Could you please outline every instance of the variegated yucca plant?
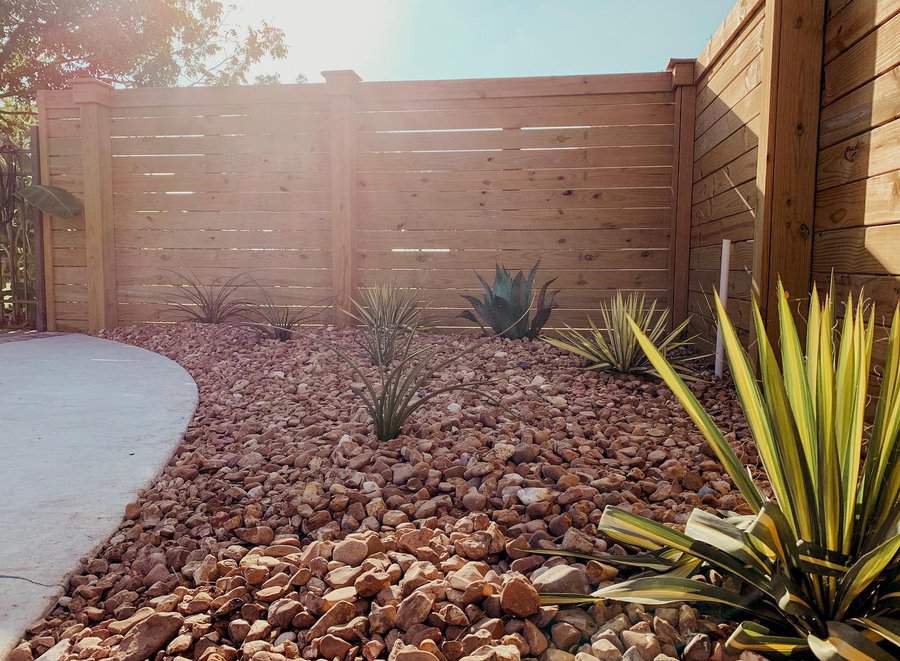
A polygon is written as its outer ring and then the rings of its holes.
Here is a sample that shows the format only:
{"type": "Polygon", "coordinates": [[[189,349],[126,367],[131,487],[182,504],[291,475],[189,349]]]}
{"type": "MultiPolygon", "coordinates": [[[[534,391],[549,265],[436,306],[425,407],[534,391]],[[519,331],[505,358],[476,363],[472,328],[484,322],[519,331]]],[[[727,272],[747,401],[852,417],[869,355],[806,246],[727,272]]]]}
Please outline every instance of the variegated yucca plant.
{"type": "Polygon", "coordinates": [[[669,308],[659,307],[655,299],[647,301],[646,295],[633,292],[625,295],[618,290],[614,297],[600,308],[602,326],[598,328],[589,317],[591,332],[583,332],[570,327],[557,331],[559,337],[542,337],[543,340],[555,347],[574,354],[585,360],[587,369],[626,374],[643,374],[657,376],[655,369],[640,346],[630,324],[635,323],[661,353],[666,356],[673,368],[688,379],[695,378],[688,362],[704,356],[671,356],[672,351],[689,347],[693,338],[684,338],[684,333],[690,322],[690,317],[669,329],[669,308]]]}
{"type": "Polygon", "coordinates": [[[731,649],[790,655],[813,655],[820,659],[893,659],[900,653],[900,449],[900,305],[892,312],[886,361],[871,427],[866,424],[870,367],[875,328],[875,311],[849,296],[843,320],[835,320],[833,295],[811,294],[804,349],[791,313],[787,295],[779,283],[780,364],[766,334],[757,304],[753,304],[758,356],[759,381],[717,296],[716,304],[734,384],[771,488],[771,496],[755,483],[713,421],[672,366],[635,324],[634,332],[655,367],[705,437],[754,513],[718,516],[699,509],[690,514],[683,533],[615,507],[606,508],[598,528],[614,540],[649,552],[655,572],[603,588],[588,596],[544,595],[550,603],[572,603],[610,599],[653,605],[684,601],[701,602],[739,611],[746,619],[727,641],[731,649]],[[740,593],[692,577],[711,569],[740,581],[740,593]]]}

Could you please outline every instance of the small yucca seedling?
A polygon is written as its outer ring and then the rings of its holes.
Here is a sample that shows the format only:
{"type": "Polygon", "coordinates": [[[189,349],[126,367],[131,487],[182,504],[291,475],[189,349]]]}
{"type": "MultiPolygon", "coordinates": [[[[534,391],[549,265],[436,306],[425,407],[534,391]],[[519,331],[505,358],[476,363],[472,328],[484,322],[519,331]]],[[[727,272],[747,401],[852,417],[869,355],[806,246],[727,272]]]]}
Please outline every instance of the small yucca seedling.
{"type": "Polygon", "coordinates": [[[548,292],[548,288],[557,278],[550,279],[541,286],[536,302],[533,294],[535,278],[540,261],[537,261],[526,277],[521,270],[513,277],[505,267],[496,264],[493,286],[489,285],[481,276],[476,274],[484,292],[483,299],[468,295],[462,295],[472,305],[473,310],[463,311],[462,317],[478,324],[483,329],[488,326],[498,336],[514,339],[531,338],[537,337],[547,322],[552,311],[556,306],[554,300],[559,291],[548,292]],[[531,304],[535,302],[535,315],[529,320],[531,304]]]}
{"type": "Polygon", "coordinates": [[[747,613],[752,620],[740,624],[727,643],[732,649],[789,655],[814,655],[820,659],[896,659],[900,642],[900,371],[900,304],[895,308],[889,332],[886,360],[872,426],[867,434],[865,420],[876,314],[849,295],[837,342],[832,294],[821,301],[815,289],[811,296],[804,350],[786,296],[779,282],[780,366],[755,301],[753,309],[761,381],[755,379],[751,363],[717,295],[716,306],[734,383],[774,497],[759,488],[689,388],[637,324],[631,324],[642,347],[711,447],[754,513],[719,516],[695,509],[682,533],[615,507],[607,507],[597,528],[615,541],[648,551],[669,568],[659,575],[639,577],[598,590],[592,595],[544,595],[547,603],[575,603],[608,599],[655,605],[686,601],[715,604],[747,613]],[[737,580],[743,589],[735,591],[690,578],[711,569],[737,580]]]}
{"type": "Polygon", "coordinates": [[[295,336],[302,326],[308,324],[320,315],[328,299],[324,299],[311,305],[295,307],[275,304],[267,289],[256,283],[261,295],[262,301],[258,306],[244,311],[244,315],[247,319],[246,324],[256,331],[262,336],[284,342],[295,336]]]}
{"type": "MultiPolygon", "coordinates": [[[[602,328],[598,328],[589,317],[590,333],[584,333],[567,326],[567,330],[558,330],[559,338],[547,337],[541,338],[553,346],[579,356],[585,360],[589,369],[621,373],[659,375],[647,357],[629,323],[630,318],[649,339],[662,355],[668,358],[673,350],[690,346],[692,339],[682,337],[690,319],[685,320],[669,332],[667,328],[670,311],[666,308],[657,308],[657,300],[647,303],[645,294],[629,293],[626,297],[619,290],[609,303],[601,307],[602,328]]],[[[669,358],[674,369],[684,376],[691,377],[693,372],[686,362],[697,358],[669,358]]]]}
{"type": "Polygon", "coordinates": [[[397,345],[424,324],[419,292],[413,288],[403,288],[390,284],[380,284],[360,291],[359,300],[353,299],[354,310],[346,313],[362,325],[361,345],[374,365],[389,365],[394,359],[397,345]]]}
{"type": "Polygon", "coordinates": [[[474,393],[495,404],[499,403],[483,389],[494,382],[489,380],[459,382],[429,390],[428,385],[437,373],[478,348],[484,342],[478,342],[442,360],[436,358],[441,348],[434,346],[413,350],[413,342],[417,330],[413,328],[399,349],[396,365],[389,366],[383,363],[376,364],[376,378],[370,378],[342,351],[333,346],[334,351],[349,364],[360,380],[359,385],[353,389],[361,397],[364,406],[371,417],[375,433],[379,440],[386,441],[396,438],[411,415],[437,396],[447,392],[465,391],[474,393]]]}
{"type": "Polygon", "coordinates": [[[246,273],[238,273],[220,284],[205,285],[195,274],[184,274],[172,271],[180,281],[173,295],[167,302],[172,312],[178,315],[183,320],[214,324],[221,323],[246,315],[252,304],[248,300],[238,297],[239,291],[253,283],[251,278],[246,273]]]}

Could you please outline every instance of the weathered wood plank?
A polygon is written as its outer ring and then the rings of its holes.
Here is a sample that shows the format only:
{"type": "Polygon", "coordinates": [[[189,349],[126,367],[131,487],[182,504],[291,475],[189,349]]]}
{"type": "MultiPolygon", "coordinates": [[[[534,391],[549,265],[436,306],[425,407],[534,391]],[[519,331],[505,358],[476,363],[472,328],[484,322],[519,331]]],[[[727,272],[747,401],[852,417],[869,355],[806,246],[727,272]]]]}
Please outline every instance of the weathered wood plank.
{"type": "MultiPolygon", "coordinates": [[[[490,282],[494,276],[494,267],[489,263],[480,268],[471,270],[451,269],[405,269],[401,270],[369,269],[361,270],[359,276],[360,286],[396,281],[406,286],[436,289],[449,288],[473,288],[478,286],[476,273],[490,282]]],[[[659,270],[600,270],[578,271],[554,270],[552,274],[546,273],[546,277],[556,277],[553,287],[559,289],[665,289],[668,285],[670,278],[668,269],[659,270]]]]}
{"type": "Polygon", "coordinates": [[[547,168],[625,167],[662,166],[672,164],[672,146],[636,146],[632,147],[605,147],[568,149],[475,151],[469,152],[410,152],[400,153],[362,152],[359,158],[359,167],[363,170],[493,170],[547,168]]]}
{"type": "Polygon", "coordinates": [[[331,268],[331,252],[324,249],[261,249],[257,248],[235,249],[201,248],[172,248],[163,250],[138,248],[120,248],[117,252],[117,269],[157,269],[161,271],[171,270],[186,274],[195,268],[229,268],[253,274],[255,268],[274,268],[287,270],[317,268],[331,268]]]}
{"type": "Polygon", "coordinates": [[[694,205],[691,212],[691,224],[695,226],[744,212],[755,214],[757,203],[757,188],[755,180],[740,185],[694,205]]]}
{"type": "Polygon", "coordinates": [[[820,151],[817,176],[817,186],[819,191],[835,186],[900,169],[900,121],[895,121],[839,143],[820,151]]]}
{"type": "Polygon", "coordinates": [[[630,188],[671,187],[672,169],[670,165],[640,168],[531,169],[523,170],[418,172],[392,171],[358,172],[357,183],[360,190],[427,191],[514,190],[604,188],[630,188]]]}
{"type": "Polygon", "coordinates": [[[822,104],[826,106],[853,89],[862,85],[895,66],[900,59],[900,14],[895,14],[892,18],[873,31],[836,57],[824,67],[823,75],[822,104]]]}
{"type": "MultiPolygon", "coordinates": [[[[313,230],[295,231],[246,231],[228,230],[222,231],[188,230],[161,231],[120,229],[116,234],[117,248],[210,248],[233,249],[262,248],[295,248],[300,247],[319,248],[329,245],[331,238],[330,231],[313,230]]],[[[253,267],[251,262],[247,267],[253,267]]]]}
{"type": "Polygon", "coordinates": [[[761,94],[759,85],[739,101],[701,135],[695,141],[694,153],[695,159],[699,158],[710,151],[714,147],[719,144],[736,131],[743,127],[760,113],[760,100],[761,94]]]}
{"type": "Polygon", "coordinates": [[[897,222],[900,217],[900,170],[837,186],[817,193],[814,230],[819,231],[869,225],[879,225],[897,222]]]}
{"type": "MultiPolygon", "coordinates": [[[[695,246],[691,251],[691,258],[690,265],[692,270],[706,270],[715,271],[720,269],[721,261],[721,245],[695,246]]],[[[740,271],[749,270],[752,266],[752,241],[741,241],[731,243],[730,271],[740,271]]]]}
{"type": "Polygon", "coordinates": [[[672,145],[672,129],[670,123],[657,125],[611,126],[576,128],[520,129],[516,128],[446,131],[418,131],[366,132],[360,134],[360,148],[364,151],[420,151],[539,148],[619,146],[672,145]]]}
{"type": "Polygon", "coordinates": [[[613,188],[609,189],[575,189],[559,191],[548,190],[532,191],[414,192],[364,191],[357,194],[361,213],[390,210],[428,209],[432,210],[509,209],[613,208],[668,207],[672,204],[671,190],[664,188],[613,188]]]}
{"type": "Polygon", "coordinates": [[[571,247],[575,249],[608,249],[615,248],[660,249],[668,248],[669,232],[662,229],[650,232],[644,230],[619,229],[611,230],[566,231],[562,230],[507,231],[499,230],[470,231],[438,230],[416,232],[410,231],[360,231],[359,245],[370,250],[385,250],[407,248],[480,248],[531,249],[539,248],[558,249],[571,247]]]}
{"type": "Polygon", "coordinates": [[[900,67],[891,69],[874,80],[844,96],[822,109],[820,116],[820,127],[819,146],[824,148],[893,120],[900,116],[900,67]]]}
{"type": "Polygon", "coordinates": [[[692,202],[696,204],[755,179],[758,153],[756,147],[742,154],[732,161],[695,183],[693,187],[692,202]]]}
{"type": "Polygon", "coordinates": [[[329,208],[329,194],[324,191],[304,191],[302,192],[258,192],[238,193],[228,192],[206,193],[201,192],[180,194],[154,193],[125,193],[116,195],[114,200],[116,212],[192,211],[251,212],[307,210],[328,212],[329,208]]]}
{"type": "Polygon", "coordinates": [[[570,208],[548,211],[540,209],[498,210],[481,209],[465,210],[421,210],[407,211],[389,210],[375,211],[361,215],[359,225],[362,229],[425,230],[445,228],[457,230],[503,229],[508,230],[554,230],[633,229],[637,228],[656,229],[670,227],[672,220],[671,208],[657,207],[651,208],[605,209],[601,208],[579,209],[570,208]]]}
{"type": "Polygon", "coordinates": [[[715,172],[751,149],[758,145],[759,116],[752,118],[748,124],[733,133],[700,158],[694,162],[694,181],[697,181],[715,172]]]}
{"type": "Polygon", "coordinates": [[[743,241],[752,239],[755,222],[755,214],[749,211],[693,227],[691,233],[691,246],[719,245],[723,239],[729,239],[733,241],[743,241]]]}
{"type": "Polygon", "coordinates": [[[813,271],[826,272],[832,271],[861,275],[900,275],[900,225],[894,224],[869,227],[858,227],[818,233],[815,236],[815,247],[813,255],[813,271]]]}
{"type": "Polygon", "coordinates": [[[116,227],[120,229],[145,230],[240,230],[265,232],[274,230],[279,231],[294,231],[309,230],[328,231],[330,227],[329,212],[312,212],[296,211],[274,212],[205,212],[201,211],[183,212],[152,212],[120,211],[116,216],[116,227]]]}
{"type": "Polygon", "coordinates": [[[541,270],[547,272],[558,269],[593,270],[629,269],[644,270],[665,269],[668,265],[668,250],[631,249],[591,250],[501,249],[459,249],[443,251],[380,251],[363,248],[357,252],[360,269],[455,269],[490,268],[499,263],[511,269],[527,270],[540,260],[541,270]]]}
{"type": "Polygon", "coordinates": [[[825,63],[830,62],[880,25],[889,19],[900,10],[900,0],[857,0],[853,2],[849,2],[843,10],[830,17],[826,22],[823,58],[825,63]]]}

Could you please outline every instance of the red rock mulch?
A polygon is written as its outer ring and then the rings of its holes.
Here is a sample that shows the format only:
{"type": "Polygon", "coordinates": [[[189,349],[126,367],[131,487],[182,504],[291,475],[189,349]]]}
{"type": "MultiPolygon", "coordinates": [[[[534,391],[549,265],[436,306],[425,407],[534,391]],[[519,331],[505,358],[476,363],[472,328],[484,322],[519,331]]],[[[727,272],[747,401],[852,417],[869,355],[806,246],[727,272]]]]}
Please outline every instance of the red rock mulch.
{"type": "MultiPolygon", "coordinates": [[[[58,607],[33,627],[11,661],[28,661],[52,648],[56,658],[177,659],[277,661],[320,658],[443,661],[536,658],[553,661],[704,659],[726,657],[722,641],[729,631],[688,606],[655,609],[609,603],[589,608],[539,606],[536,590],[585,593],[618,578],[614,567],[527,554],[523,548],[539,545],[589,552],[625,552],[596,536],[596,524],[606,504],[622,506],[667,523],[682,524],[693,506],[740,510],[742,502],[704,442],[666,388],[654,380],[610,376],[580,369],[575,359],[539,342],[493,340],[439,374],[435,383],[489,377],[497,380],[491,390],[507,411],[460,392],[442,396],[416,413],[399,439],[381,444],[369,432],[367,416],[350,388],[353,373],[321,340],[339,344],[363,361],[350,331],[317,330],[288,343],[260,341],[243,329],[183,324],[166,328],[121,328],[108,336],[170,356],[191,372],[200,389],[200,405],[183,441],[159,479],[126,509],[124,522],[95,557],[83,559],[58,607]]],[[[746,427],[728,388],[702,383],[695,390],[749,465],[757,464],[746,427]]],[[[422,339],[442,343],[449,354],[471,343],[471,338],[449,336],[422,339]]]]}

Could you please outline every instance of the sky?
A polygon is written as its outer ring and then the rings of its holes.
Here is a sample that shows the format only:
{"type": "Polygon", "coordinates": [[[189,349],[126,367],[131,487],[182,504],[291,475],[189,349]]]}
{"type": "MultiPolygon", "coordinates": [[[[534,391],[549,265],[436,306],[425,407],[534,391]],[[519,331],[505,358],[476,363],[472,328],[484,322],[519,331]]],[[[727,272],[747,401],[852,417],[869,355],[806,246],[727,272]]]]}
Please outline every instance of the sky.
{"type": "Polygon", "coordinates": [[[312,82],[320,82],[322,70],[353,69],[366,81],[614,73],[663,70],[671,57],[696,57],[736,0],[231,0],[238,7],[229,22],[240,26],[266,20],[284,30],[290,51],[286,60],[263,62],[253,74],[280,74],[282,82],[294,82],[300,72],[312,82]]]}

